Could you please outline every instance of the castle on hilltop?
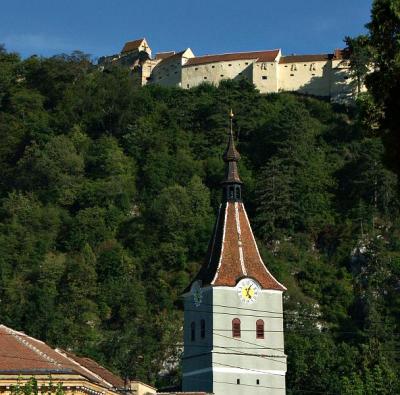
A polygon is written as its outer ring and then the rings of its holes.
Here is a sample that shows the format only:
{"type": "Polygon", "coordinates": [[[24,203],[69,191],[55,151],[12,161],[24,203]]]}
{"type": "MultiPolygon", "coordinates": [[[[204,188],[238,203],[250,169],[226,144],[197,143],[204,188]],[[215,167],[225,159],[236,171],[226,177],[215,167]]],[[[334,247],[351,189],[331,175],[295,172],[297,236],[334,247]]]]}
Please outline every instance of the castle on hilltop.
{"type": "Polygon", "coordinates": [[[131,69],[134,82],[141,86],[148,84],[158,84],[164,86],[174,86],[186,89],[194,87],[202,83],[210,83],[217,86],[224,79],[238,80],[245,79],[253,83],[261,93],[270,93],[284,91],[292,91],[314,96],[328,98],[332,101],[339,102],[351,100],[356,94],[355,84],[350,75],[348,55],[346,51],[337,49],[332,54],[298,55],[283,56],[281,49],[261,51],[242,52],[200,56],[195,56],[190,48],[179,52],[161,52],[152,57],[152,52],[145,38],[126,43],[119,54],[99,58],[99,64],[103,69],[115,64],[126,66],[131,69]]]}

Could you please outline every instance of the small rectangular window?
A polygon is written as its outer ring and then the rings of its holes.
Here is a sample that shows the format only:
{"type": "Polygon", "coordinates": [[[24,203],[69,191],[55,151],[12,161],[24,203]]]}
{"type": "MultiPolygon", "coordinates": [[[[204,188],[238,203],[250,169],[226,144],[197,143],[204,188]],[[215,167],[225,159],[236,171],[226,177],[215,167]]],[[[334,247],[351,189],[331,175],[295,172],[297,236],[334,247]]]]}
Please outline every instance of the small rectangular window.
{"type": "Polygon", "coordinates": [[[207,80],[207,78],[208,77],[204,76],[204,80],[207,80]]]}
{"type": "Polygon", "coordinates": [[[198,70],[198,67],[195,67],[195,70],[198,70]]]}
{"type": "Polygon", "coordinates": [[[232,64],[228,64],[228,66],[232,66],[232,64]]]}
{"type": "Polygon", "coordinates": [[[224,77],[223,73],[222,75],[221,73],[220,77],[224,77]]]}
{"type": "Polygon", "coordinates": [[[256,381],[257,386],[258,385],[260,384],[260,380],[258,378],[256,381]]]}
{"type": "Polygon", "coordinates": [[[294,76],[294,74],[290,74],[290,76],[294,76]]]}
{"type": "Polygon", "coordinates": [[[245,61],[245,65],[248,65],[250,63],[246,62],[245,61]]]}
{"type": "Polygon", "coordinates": [[[212,65],[212,68],[215,68],[215,65],[212,65]]]}
{"type": "Polygon", "coordinates": [[[237,379],[237,384],[240,384],[240,379],[237,379]]]}
{"type": "Polygon", "coordinates": [[[263,81],[264,80],[267,80],[267,76],[262,76],[263,81]]]}
{"type": "Polygon", "coordinates": [[[187,88],[190,88],[190,84],[187,84],[187,88]]]}

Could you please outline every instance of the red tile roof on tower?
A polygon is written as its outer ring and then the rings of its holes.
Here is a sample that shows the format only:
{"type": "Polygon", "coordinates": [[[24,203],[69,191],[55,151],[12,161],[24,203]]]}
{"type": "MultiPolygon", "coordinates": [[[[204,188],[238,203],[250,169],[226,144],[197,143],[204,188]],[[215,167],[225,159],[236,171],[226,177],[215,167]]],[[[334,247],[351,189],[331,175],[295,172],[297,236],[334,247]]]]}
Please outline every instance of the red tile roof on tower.
{"type": "MultiPolygon", "coordinates": [[[[233,115],[231,112],[231,125],[227,147],[223,155],[223,159],[226,164],[225,180],[221,183],[224,185],[225,202],[220,207],[212,239],[209,244],[207,258],[198,274],[192,283],[199,280],[203,286],[227,286],[234,287],[242,277],[251,277],[260,283],[261,288],[266,289],[282,291],[287,289],[276,280],[266,267],[260,255],[245,208],[241,200],[241,181],[238,173],[237,166],[240,156],[234,145],[232,122],[233,115]],[[231,187],[232,195],[228,192],[231,187]]],[[[190,290],[191,285],[184,291],[186,292],[190,290]]]]}
{"type": "Polygon", "coordinates": [[[135,40],[127,42],[126,42],[121,52],[121,53],[130,52],[138,49],[145,39],[143,38],[135,40]]]}
{"type": "Polygon", "coordinates": [[[276,280],[266,267],[260,255],[248,218],[245,208],[242,202],[226,202],[221,205],[215,227],[213,236],[210,243],[206,261],[199,273],[194,281],[201,280],[203,286],[209,285],[220,286],[235,286],[240,279],[244,277],[250,277],[258,281],[262,288],[283,291],[287,289],[276,280]]]}
{"type": "Polygon", "coordinates": [[[231,61],[240,60],[251,60],[255,59],[259,61],[267,62],[271,62],[275,61],[279,53],[279,49],[275,49],[277,50],[247,52],[231,53],[215,55],[208,55],[197,57],[192,58],[188,60],[184,67],[206,64],[211,63],[231,61]]]}
{"type": "Polygon", "coordinates": [[[71,353],[52,348],[45,343],[41,341],[26,335],[25,333],[16,331],[3,325],[0,325],[0,373],[5,374],[54,374],[58,373],[67,374],[80,375],[90,381],[108,389],[117,388],[121,389],[125,386],[123,380],[88,358],[84,358],[78,357],[71,353]]]}

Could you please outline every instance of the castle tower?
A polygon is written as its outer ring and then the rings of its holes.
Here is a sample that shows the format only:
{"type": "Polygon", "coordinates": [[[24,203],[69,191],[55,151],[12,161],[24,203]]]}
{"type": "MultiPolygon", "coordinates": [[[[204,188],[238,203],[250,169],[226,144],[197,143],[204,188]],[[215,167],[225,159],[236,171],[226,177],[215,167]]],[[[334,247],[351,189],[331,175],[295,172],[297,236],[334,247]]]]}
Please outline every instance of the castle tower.
{"type": "Polygon", "coordinates": [[[275,279],[263,263],[242,201],[242,183],[240,179],[237,166],[240,156],[234,144],[231,113],[231,125],[227,147],[223,155],[227,167],[223,184],[223,200],[221,204],[206,260],[199,273],[184,293],[184,345],[183,368],[183,391],[202,391],[222,395],[259,395],[263,394],[284,395],[285,391],[286,356],[284,350],[282,293],[286,288],[275,279]]]}

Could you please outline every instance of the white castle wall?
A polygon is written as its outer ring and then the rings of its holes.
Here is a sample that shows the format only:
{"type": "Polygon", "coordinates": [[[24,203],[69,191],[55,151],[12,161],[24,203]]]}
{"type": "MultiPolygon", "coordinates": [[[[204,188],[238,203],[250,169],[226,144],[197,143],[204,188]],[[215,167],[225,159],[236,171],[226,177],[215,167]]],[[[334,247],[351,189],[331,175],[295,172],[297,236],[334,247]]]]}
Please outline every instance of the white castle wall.
{"type": "Polygon", "coordinates": [[[331,80],[330,76],[331,72],[331,63],[330,59],[325,61],[300,62],[294,63],[283,63],[279,65],[279,90],[284,91],[296,91],[301,93],[319,96],[330,96],[330,90],[331,80]]]}
{"type": "Polygon", "coordinates": [[[251,80],[252,76],[252,65],[255,59],[248,59],[246,60],[238,60],[217,62],[195,65],[187,65],[183,67],[182,74],[182,87],[186,89],[193,87],[205,82],[217,85],[224,79],[236,79],[245,78],[251,80]]]}
{"type": "Polygon", "coordinates": [[[261,93],[273,93],[278,92],[279,88],[278,71],[279,66],[278,62],[257,62],[253,64],[253,71],[252,82],[261,93]]]}

